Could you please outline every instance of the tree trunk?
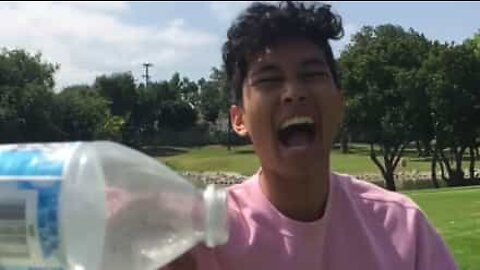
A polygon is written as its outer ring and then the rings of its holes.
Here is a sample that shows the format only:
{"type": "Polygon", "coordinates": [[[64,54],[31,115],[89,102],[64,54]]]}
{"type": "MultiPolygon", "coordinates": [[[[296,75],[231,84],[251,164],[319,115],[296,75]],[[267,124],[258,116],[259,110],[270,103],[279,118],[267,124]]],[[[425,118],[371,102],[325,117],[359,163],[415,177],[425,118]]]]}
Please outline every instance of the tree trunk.
{"type": "Polygon", "coordinates": [[[451,177],[453,181],[453,185],[456,186],[461,186],[465,185],[464,180],[464,174],[463,170],[459,170],[455,169],[455,171],[453,173],[452,177],[451,177]]]}
{"type": "Polygon", "coordinates": [[[390,147],[385,145],[382,146],[383,150],[384,165],[382,165],[378,158],[374,149],[373,142],[370,145],[370,157],[372,160],[380,170],[383,177],[385,181],[385,187],[389,190],[396,191],[396,187],[395,183],[394,174],[395,168],[398,164],[401,156],[405,147],[405,144],[401,147],[397,147],[391,154],[390,147]]]}
{"type": "Polygon", "coordinates": [[[378,159],[378,158],[374,149],[374,144],[372,143],[370,143],[370,157],[371,159],[381,172],[381,173],[385,180],[386,174],[385,168],[382,165],[378,159]]]}
{"type": "Polygon", "coordinates": [[[349,139],[348,129],[345,126],[342,130],[341,136],[340,141],[341,139],[341,152],[344,154],[348,153],[349,151],[348,145],[349,139]]]}
{"type": "Polygon", "coordinates": [[[386,188],[391,191],[396,191],[396,187],[394,179],[394,174],[393,170],[388,170],[386,175],[384,176],[386,183],[386,188]]]}
{"type": "Polygon", "coordinates": [[[455,173],[450,164],[450,160],[447,158],[446,158],[444,152],[443,154],[443,149],[440,149],[439,151],[441,159],[442,164],[442,176],[449,186],[454,186],[456,185],[455,181],[456,179],[454,176],[455,173]],[[444,174],[444,170],[443,169],[446,169],[447,173],[447,175],[444,174]]]}
{"type": "Polygon", "coordinates": [[[464,175],[462,167],[462,160],[464,149],[465,148],[461,147],[460,150],[455,146],[456,147],[452,147],[451,151],[453,152],[454,162],[455,162],[454,167],[451,171],[450,175],[450,179],[453,186],[460,186],[464,185],[464,175]]]}
{"type": "Polygon", "coordinates": [[[456,161],[457,162],[456,167],[456,176],[458,183],[458,185],[462,186],[466,185],[465,178],[465,174],[462,167],[464,153],[467,148],[468,147],[462,146],[457,154],[456,161]]]}
{"type": "Polygon", "coordinates": [[[431,156],[432,154],[432,148],[429,141],[425,141],[424,143],[425,147],[424,155],[427,156],[431,156]]]}
{"type": "Polygon", "coordinates": [[[227,138],[227,150],[230,151],[231,151],[231,119],[229,115],[228,117],[228,121],[227,138]]]}
{"type": "Polygon", "coordinates": [[[432,158],[431,167],[431,178],[433,185],[435,188],[439,188],[439,186],[438,182],[436,178],[436,174],[437,156],[437,152],[435,148],[432,158]]]}
{"type": "Polygon", "coordinates": [[[442,160],[441,159],[439,163],[441,171],[441,176],[442,180],[448,183],[448,180],[445,174],[445,170],[444,165],[442,160]]]}
{"type": "Polygon", "coordinates": [[[376,155],[376,152],[375,152],[373,143],[371,143],[370,146],[370,157],[371,159],[379,169],[381,171],[382,175],[385,175],[386,173],[384,168],[379,161],[376,155]]]}
{"type": "Polygon", "coordinates": [[[424,155],[424,153],[421,146],[420,141],[417,140],[416,142],[416,146],[418,155],[418,157],[423,157],[424,155]]]}
{"type": "Polygon", "coordinates": [[[474,149],[475,148],[473,145],[469,147],[470,161],[470,180],[471,184],[474,184],[476,182],[475,175],[475,163],[476,157],[474,149]]]}

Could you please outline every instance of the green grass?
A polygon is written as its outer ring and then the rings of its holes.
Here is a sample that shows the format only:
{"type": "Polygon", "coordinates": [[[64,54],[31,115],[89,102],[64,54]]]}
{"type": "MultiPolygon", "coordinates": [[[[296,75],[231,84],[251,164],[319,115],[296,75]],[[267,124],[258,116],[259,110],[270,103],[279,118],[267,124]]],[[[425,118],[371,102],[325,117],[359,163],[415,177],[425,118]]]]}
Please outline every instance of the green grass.
{"type": "Polygon", "coordinates": [[[207,171],[218,171],[237,172],[246,175],[252,175],[258,168],[259,162],[250,146],[240,147],[235,147],[231,152],[227,151],[226,147],[220,146],[208,146],[206,147],[192,148],[186,153],[174,156],[158,158],[164,163],[176,170],[185,171],[196,171],[200,172],[207,171]]]}
{"type": "MultiPolygon", "coordinates": [[[[224,171],[237,172],[245,175],[249,175],[255,172],[259,166],[259,162],[253,151],[251,146],[234,147],[231,152],[222,146],[205,146],[207,147],[191,148],[185,153],[173,156],[159,158],[160,160],[176,170],[199,171],[224,171]]],[[[367,173],[379,173],[378,169],[375,165],[369,158],[369,150],[367,146],[363,145],[352,145],[349,154],[343,154],[338,151],[333,151],[331,156],[332,164],[332,169],[337,172],[354,174],[367,173]]],[[[414,170],[421,171],[429,171],[430,165],[429,161],[419,159],[413,154],[407,151],[406,155],[408,160],[405,170],[410,171],[414,170]]]]}
{"type": "Polygon", "coordinates": [[[474,270],[479,269],[480,261],[480,188],[448,188],[437,190],[428,190],[404,192],[420,205],[420,206],[446,242],[456,261],[460,269],[465,270],[474,270]]]}

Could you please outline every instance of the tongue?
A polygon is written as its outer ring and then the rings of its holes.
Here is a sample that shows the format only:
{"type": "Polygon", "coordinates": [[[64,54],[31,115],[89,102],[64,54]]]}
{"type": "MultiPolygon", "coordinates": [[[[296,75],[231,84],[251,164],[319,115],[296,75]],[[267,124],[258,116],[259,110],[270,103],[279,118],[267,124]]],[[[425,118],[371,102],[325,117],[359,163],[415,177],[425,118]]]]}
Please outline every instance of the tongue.
{"type": "Polygon", "coordinates": [[[286,141],[288,147],[294,147],[305,146],[309,144],[310,140],[309,135],[305,132],[300,132],[296,131],[298,132],[293,132],[293,133],[289,135],[286,141]]]}

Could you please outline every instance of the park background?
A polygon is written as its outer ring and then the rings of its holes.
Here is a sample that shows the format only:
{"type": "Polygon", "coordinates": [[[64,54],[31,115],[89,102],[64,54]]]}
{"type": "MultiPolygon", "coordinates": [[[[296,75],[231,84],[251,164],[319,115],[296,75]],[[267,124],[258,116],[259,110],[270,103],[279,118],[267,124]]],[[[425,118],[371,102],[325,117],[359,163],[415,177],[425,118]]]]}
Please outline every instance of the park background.
{"type": "MultiPolygon", "coordinates": [[[[230,23],[248,3],[204,3],[58,2],[0,2],[0,89],[0,143],[111,140],[133,147],[163,162],[189,179],[200,188],[211,182],[228,185],[240,182],[258,169],[259,163],[248,140],[235,136],[229,128],[228,111],[230,105],[229,92],[220,58],[220,48],[230,23]]],[[[332,42],[347,106],[346,116],[332,151],[332,170],[350,174],[388,189],[403,192],[419,204],[447,243],[461,269],[480,269],[480,187],[480,153],[480,3],[373,3],[331,2],[332,7],[344,18],[345,38],[332,42]]]]}

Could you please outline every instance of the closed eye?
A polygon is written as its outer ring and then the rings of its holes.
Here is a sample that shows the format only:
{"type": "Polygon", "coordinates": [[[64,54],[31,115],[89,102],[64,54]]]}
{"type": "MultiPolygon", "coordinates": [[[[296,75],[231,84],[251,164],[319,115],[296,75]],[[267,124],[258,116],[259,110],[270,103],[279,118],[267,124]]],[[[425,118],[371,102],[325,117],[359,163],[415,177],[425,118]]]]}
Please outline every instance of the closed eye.
{"type": "Polygon", "coordinates": [[[328,73],[323,71],[319,71],[315,72],[310,72],[302,74],[302,77],[306,79],[319,78],[327,77],[328,75],[328,73]]]}
{"type": "Polygon", "coordinates": [[[261,78],[256,80],[255,84],[273,83],[281,82],[282,81],[282,77],[264,77],[266,78],[261,78]]]}

